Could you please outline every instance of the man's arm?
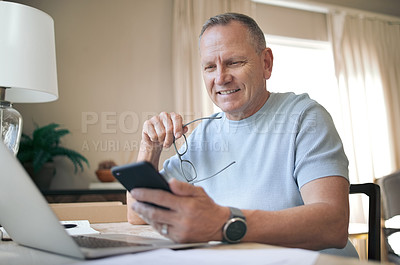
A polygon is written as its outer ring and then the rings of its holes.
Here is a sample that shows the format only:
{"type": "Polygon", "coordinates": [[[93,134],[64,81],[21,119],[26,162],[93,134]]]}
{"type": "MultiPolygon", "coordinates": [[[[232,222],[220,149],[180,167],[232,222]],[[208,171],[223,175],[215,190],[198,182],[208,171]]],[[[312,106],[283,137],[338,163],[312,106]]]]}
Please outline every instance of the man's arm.
{"type": "Polygon", "coordinates": [[[349,183],[344,177],[325,177],[314,180],[304,185],[301,189],[301,193],[305,205],[274,212],[256,211],[244,211],[248,224],[248,233],[243,240],[261,242],[289,247],[297,247],[315,250],[330,248],[342,248],[346,245],[348,237],[349,208],[348,197],[349,183]]]}
{"type": "Polygon", "coordinates": [[[128,222],[135,225],[139,225],[146,224],[146,222],[134,211],[133,211],[131,207],[135,201],[129,192],[126,193],[127,199],[127,218],[128,222]]]}
{"type": "MultiPolygon", "coordinates": [[[[144,123],[142,133],[142,138],[138,155],[137,161],[149,161],[158,171],[160,156],[164,146],[167,148],[171,146],[175,137],[177,139],[187,132],[187,127],[183,128],[183,121],[181,116],[177,114],[164,112],[159,115],[151,118],[144,123]]],[[[129,223],[134,224],[146,224],[132,209],[131,206],[135,201],[128,191],[127,196],[127,218],[129,223]]]]}
{"type": "MultiPolygon", "coordinates": [[[[248,224],[248,231],[243,241],[255,242],[292,247],[297,247],[316,250],[335,247],[342,248],[346,245],[349,214],[348,197],[349,182],[343,177],[325,177],[307,183],[302,187],[301,192],[305,205],[279,211],[243,210],[248,224]]],[[[174,194],[161,191],[144,189],[133,189],[132,194],[135,199],[154,203],[172,209],[167,211],[136,202],[133,206],[135,210],[149,220],[151,225],[160,231],[162,224],[169,224],[168,237],[177,242],[192,242],[218,240],[222,240],[222,227],[230,216],[229,208],[217,205],[207,195],[202,188],[174,180],[170,180],[170,187],[174,194]]]]}

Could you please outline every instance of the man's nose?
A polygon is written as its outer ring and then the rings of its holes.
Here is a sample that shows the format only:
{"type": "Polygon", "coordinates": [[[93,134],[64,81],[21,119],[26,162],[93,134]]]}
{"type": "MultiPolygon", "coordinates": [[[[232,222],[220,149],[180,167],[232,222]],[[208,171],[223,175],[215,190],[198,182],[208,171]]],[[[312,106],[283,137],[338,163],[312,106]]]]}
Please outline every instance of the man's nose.
{"type": "Polygon", "coordinates": [[[218,67],[216,74],[215,81],[216,84],[219,85],[223,85],[232,81],[232,76],[229,72],[225,67],[218,67]]]}

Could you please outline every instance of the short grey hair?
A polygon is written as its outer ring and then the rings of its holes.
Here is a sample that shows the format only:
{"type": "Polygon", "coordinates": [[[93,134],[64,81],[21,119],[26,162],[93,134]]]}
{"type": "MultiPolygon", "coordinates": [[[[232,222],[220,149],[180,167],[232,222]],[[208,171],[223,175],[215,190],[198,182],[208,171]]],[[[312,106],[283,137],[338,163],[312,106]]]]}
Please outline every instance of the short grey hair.
{"type": "Polygon", "coordinates": [[[220,14],[210,18],[206,21],[202,28],[201,32],[199,36],[199,44],[204,32],[209,28],[219,25],[226,25],[233,21],[236,21],[247,27],[248,31],[250,40],[255,49],[257,53],[259,53],[266,48],[266,43],[264,34],[254,19],[246,15],[237,13],[223,13],[225,14],[220,14]]]}

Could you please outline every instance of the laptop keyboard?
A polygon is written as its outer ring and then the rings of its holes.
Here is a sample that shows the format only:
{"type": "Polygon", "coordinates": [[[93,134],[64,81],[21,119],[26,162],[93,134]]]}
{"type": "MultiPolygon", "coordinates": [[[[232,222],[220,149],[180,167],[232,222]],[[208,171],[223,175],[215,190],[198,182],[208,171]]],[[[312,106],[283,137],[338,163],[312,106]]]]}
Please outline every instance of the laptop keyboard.
{"type": "Polygon", "coordinates": [[[134,243],[130,242],[112,240],[101,238],[90,237],[84,236],[74,236],[72,237],[75,241],[80,247],[91,248],[107,248],[120,247],[141,246],[145,246],[149,244],[134,243]]]}

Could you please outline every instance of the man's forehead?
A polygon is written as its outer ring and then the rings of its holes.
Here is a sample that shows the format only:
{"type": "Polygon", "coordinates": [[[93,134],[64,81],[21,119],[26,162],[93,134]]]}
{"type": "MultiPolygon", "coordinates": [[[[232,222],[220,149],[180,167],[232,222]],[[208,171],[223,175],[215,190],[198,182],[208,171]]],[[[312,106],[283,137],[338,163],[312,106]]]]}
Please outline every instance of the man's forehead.
{"type": "MultiPolygon", "coordinates": [[[[246,40],[247,35],[246,28],[242,25],[233,25],[233,21],[232,23],[225,25],[218,25],[213,27],[206,30],[203,35],[200,42],[200,56],[206,56],[206,54],[211,54],[216,52],[220,52],[228,50],[231,48],[233,49],[238,48],[245,46],[250,45],[247,39],[246,40]]],[[[238,24],[238,22],[234,22],[238,24]]]]}

